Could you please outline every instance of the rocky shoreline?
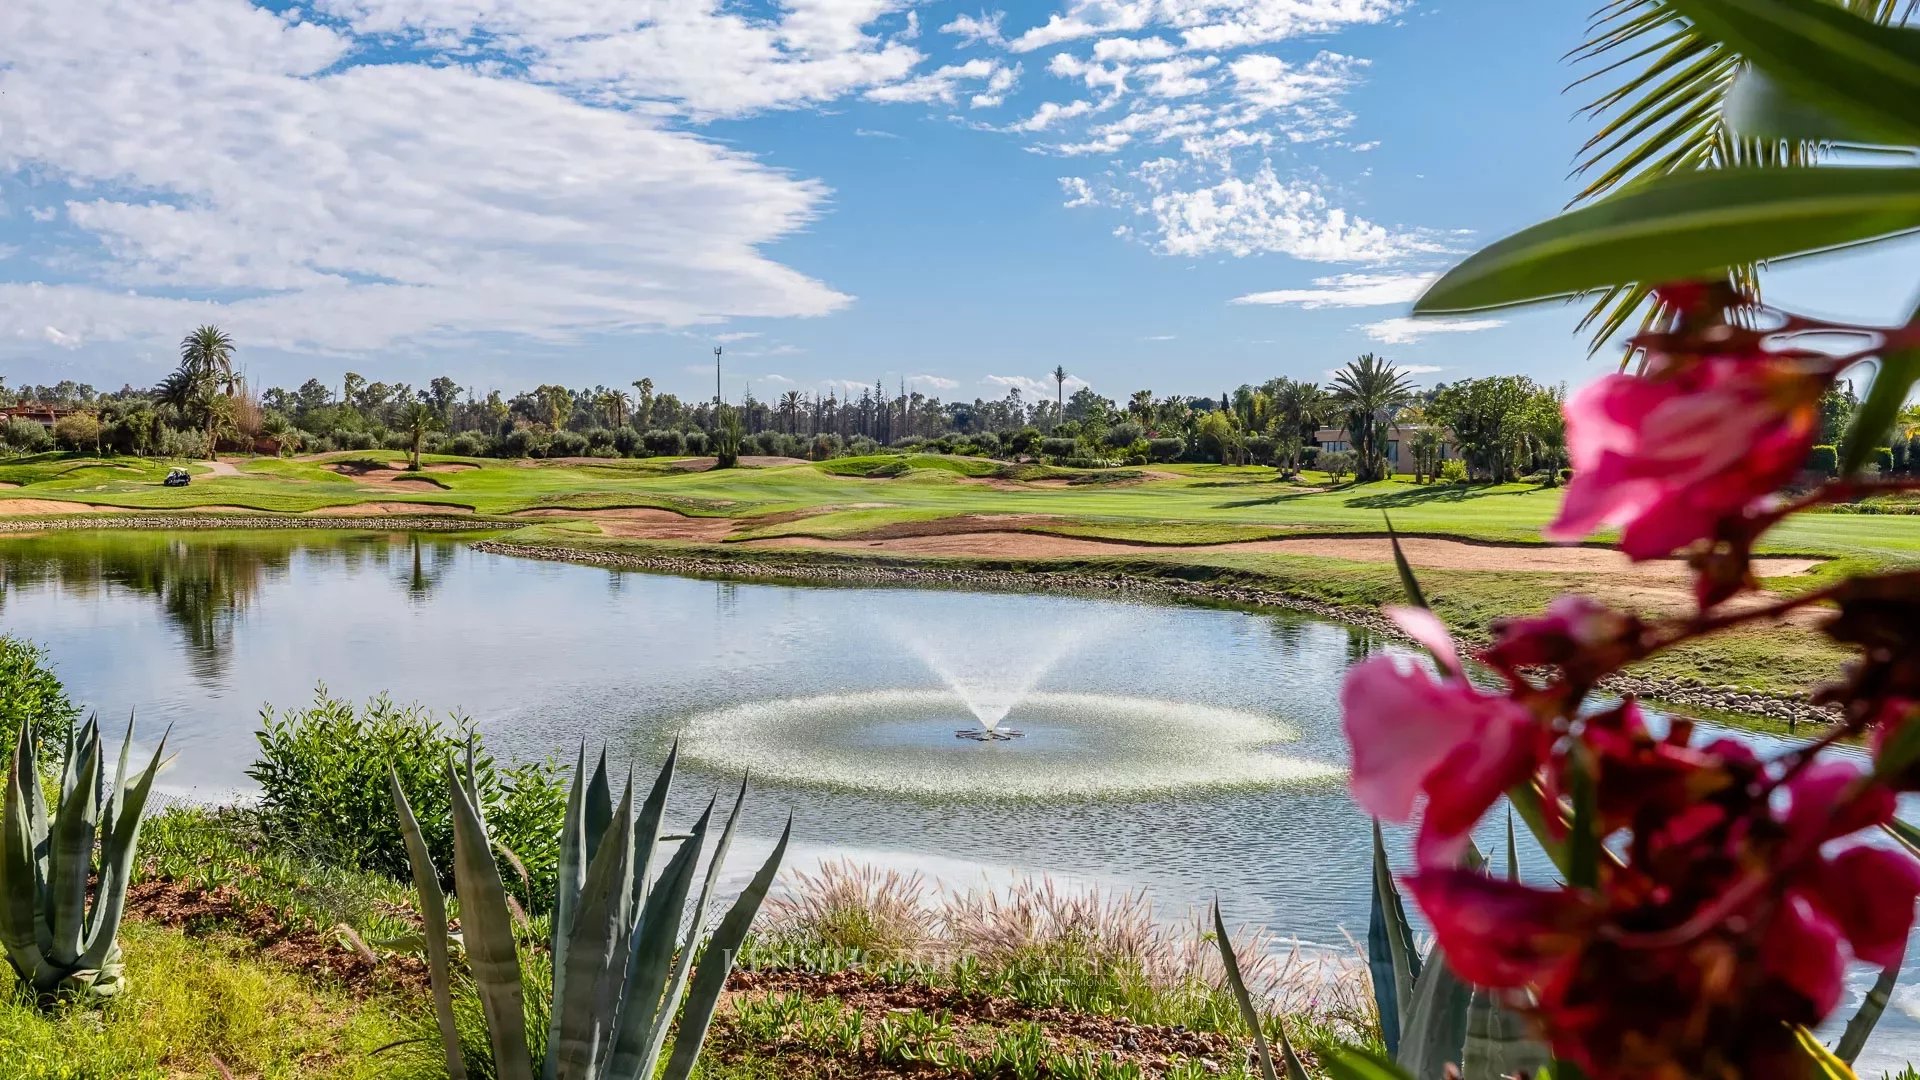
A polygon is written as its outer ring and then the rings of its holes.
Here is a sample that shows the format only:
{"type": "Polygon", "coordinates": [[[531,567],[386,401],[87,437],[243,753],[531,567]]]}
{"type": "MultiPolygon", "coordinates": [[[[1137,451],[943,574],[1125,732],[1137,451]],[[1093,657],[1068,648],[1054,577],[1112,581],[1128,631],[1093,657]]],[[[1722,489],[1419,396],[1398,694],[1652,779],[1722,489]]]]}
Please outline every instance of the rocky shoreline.
{"type": "MultiPolygon", "coordinates": [[[[474,543],[475,549],[510,556],[710,578],[872,586],[947,587],[1018,592],[1137,597],[1294,611],[1356,626],[1402,641],[1407,637],[1378,611],[1327,604],[1249,585],[1170,580],[1122,574],[1093,575],[1045,570],[998,570],[929,565],[831,563],[763,558],[719,559],[689,555],[488,540],[474,543]]],[[[1789,724],[1833,722],[1835,714],[1800,697],[1642,675],[1621,674],[1604,681],[1601,687],[1612,694],[1628,694],[1669,707],[1691,708],[1758,717],[1789,724]]]]}

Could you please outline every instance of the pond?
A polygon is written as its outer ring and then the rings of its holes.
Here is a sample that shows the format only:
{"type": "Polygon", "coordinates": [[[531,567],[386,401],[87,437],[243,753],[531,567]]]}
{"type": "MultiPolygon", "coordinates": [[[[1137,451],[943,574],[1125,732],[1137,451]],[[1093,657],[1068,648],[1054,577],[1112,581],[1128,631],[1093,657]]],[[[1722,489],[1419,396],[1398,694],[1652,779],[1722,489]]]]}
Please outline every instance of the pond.
{"type": "MultiPolygon", "coordinates": [[[[571,757],[583,738],[619,762],[656,763],[676,738],[691,768],[678,815],[750,768],[756,780],[743,828],[763,845],[792,811],[800,862],[840,856],[918,870],[958,887],[1028,872],[1147,892],[1172,917],[1218,894],[1232,921],[1259,922],[1310,945],[1341,949],[1367,926],[1368,825],[1346,796],[1337,694],[1347,666],[1388,643],[1364,629],[1297,616],[1042,595],[738,584],[518,559],[476,551],[459,537],[341,533],[176,533],[99,530],[0,539],[0,629],[45,643],[72,693],[117,728],[131,710],[149,736],[170,724],[179,758],[165,779],[170,794],[214,802],[245,794],[261,708],[303,706],[321,683],[336,697],[379,694],[473,717],[503,757],[571,757]],[[996,742],[957,738],[992,724],[1022,736],[996,742]]],[[[1876,1069],[1920,1051],[1912,990],[1905,988],[1862,1064],[1876,1069]]]]}

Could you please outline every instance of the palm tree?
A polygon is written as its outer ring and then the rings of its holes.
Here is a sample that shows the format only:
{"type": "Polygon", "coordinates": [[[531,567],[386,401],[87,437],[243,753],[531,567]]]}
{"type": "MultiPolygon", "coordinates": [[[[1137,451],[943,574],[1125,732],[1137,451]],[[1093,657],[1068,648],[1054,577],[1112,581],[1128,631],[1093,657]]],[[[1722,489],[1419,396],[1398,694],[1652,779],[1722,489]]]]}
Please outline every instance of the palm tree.
{"type": "MultiPolygon", "coordinates": [[[[1738,55],[1701,35],[1661,0],[1610,0],[1600,6],[1589,26],[1589,38],[1570,55],[1577,62],[1601,64],[1574,86],[1618,75],[1619,80],[1582,108],[1592,118],[1606,121],[1584,145],[1576,169],[1593,177],[1573,202],[1589,201],[1652,176],[1702,169],[1739,166],[1796,167],[1813,163],[1826,149],[1818,144],[1741,138],[1726,123],[1723,102],[1744,64],[1738,55]]],[[[1640,313],[1642,330],[1664,326],[1665,313],[1651,302],[1650,283],[1614,287],[1599,294],[1579,329],[1592,328],[1591,348],[1596,351],[1640,313]]],[[[1919,5],[1913,0],[1837,0],[1854,14],[1885,24],[1903,23],[1919,5]]],[[[1743,288],[1756,288],[1756,266],[1733,267],[1732,279],[1743,288]]]]}
{"type": "Polygon", "coordinates": [[[1141,390],[1133,393],[1129,399],[1128,412],[1143,428],[1151,428],[1154,414],[1154,403],[1152,390],[1141,390]]]}
{"type": "Polygon", "coordinates": [[[1356,478],[1363,483],[1384,477],[1385,442],[1395,414],[1413,401],[1413,383],[1390,362],[1369,353],[1361,356],[1335,373],[1332,380],[1332,400],[1344,413],[1347,432],[1357,459],[1356,478]]]}
{"type": "Polygon", "coordinates": [[[181,366],[198,386],[205,408],[209,460],[215,458],[216,419],[210,403],[215,392],[223,389],[229,398],[237,391],[238,383],[233,366],[234,343],[231,337],[217,327],[209,324],[198,327],[183,339],[180,346],[181,366]]]}
{"type": "Polygon", "coordinates": [[[1068,375],[1063,366],[1057,365],[1052,374],[1057,386],[1057,404],[1060,418],[1064,418],[1064,400],[1063,396],[1064,382],[1068,375]]]}
{"type": "Polygon", "coordinates": [[[600,396],[599,404],[609,418],[609,426],[617,428],[623,425],[632,399],[623,391],[609,389],[600,396]]]}
{"type": "Polygon", "coordinates": [[[427,402],[415,401],[408,404],[401,413],[400,420],[402,428],[408,432],[411,451],[409,471],[420,471],[422,446],[429,431],[442,430],[444,424],[439,414],[427,402]]]}
{"type": "Polygon", "coordinates": [[[1328,394],[1316,383],[1290,379],[1281,379],[1275,389],[1271,405],[1277,439],[1287,473],[1298,467],[1300,450],[1315,431],[1326,423],[1331,414],[1331,401],[1328,394]]]}
{"type": "Polygon", "coordinates": [[[779,402],[779,410],[786,419],[789,435],[797,435],[798,417],[802,407],[802,396],[797,390],[789,390],[784,393],[779,402]]]}

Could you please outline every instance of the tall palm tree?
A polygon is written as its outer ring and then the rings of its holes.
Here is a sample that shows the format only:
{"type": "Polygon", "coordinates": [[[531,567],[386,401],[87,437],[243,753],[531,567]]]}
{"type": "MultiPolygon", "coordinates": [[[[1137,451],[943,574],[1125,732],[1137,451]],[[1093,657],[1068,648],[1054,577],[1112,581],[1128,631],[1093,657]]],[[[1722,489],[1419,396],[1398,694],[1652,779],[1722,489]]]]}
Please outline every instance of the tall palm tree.
{"type": "Polygon", "coordinates": [[[797,435],[798,418],[802,408],[802,396],[798,390],[787,390],[780,399],[778,407],[780,412],[785,418],[789,435],[797,435]]]}
{"type": "Polygon", "coordinates": [[[421,468],[421,454],[424,441],[429,432],[442,429],[444,424],[439,414],[429,403],[414,400],[403,409],[400,418],[402,428],[408,432],[411,452],[409,471],[419,472],[421,468]]]}
{"type": "Polygon", "coordinates": [[[1151,427],[1154,414],[1154,398],[1151,390],[1141,390],[1133,393],[1129,400],[1128,411],[1135,421],[1145,428],[1151,427]]]}
{"type": "Polygon", "coordinates": [[[210,399],[222,389],[229,398],[237,392],[238,382],[233,366],[234,340],[218,327],[209,324],[198,327],[183,339],[180,346],[181,366],[199,387],[202,399],[208,404],[205,410],[209,460],[215,458],[216,428],[217,420],[210,399]]]}
{"type": "Polygon", "coordinates": [[[1356,476],[1362,483],[1384,478],[1385,442],[1395,414],[1413,401],[1413,386],[1411,379],[1390,362],[1368,352],[1333,374],[1331,398],[1344,414],[1345,424],[1357,461],[1356,476]]]}
{"type": "Polygon", "coordinates": [[[1331,401],[1326,391],[1316,383],[1301,380],[1281,379],[1276,387],[1271,405],[1278,444],[1288,473],[1297,468],[1300,450],[1318,428],[1324,425],[1331,416],[1331,401]]]}
{"type": "MultiPolygon", "coordinates": [[[[1706,38],[1659,0],[1606,0],[1591,19],[1588,39],[1569,55],[1578,63],[1599,65],[1573,85],[1617,79],[1582,109],[1602,125],[1583,147],[1575,169],[1592,177],[1573,202],[1590,201],[1649,177],[1706,168],[1745,167],[1799,167],[1814,163],[1825,150],[1820,144],[1741,138],[1728,127],[1722,105],[1744,63],[1737,54],[1706,38]]],[[[1579,327],[1592,330],[1591,347],[1595,352],[1639,314],[1642,330],[1664,326],[1665,313],[1651,299],[1651,282],[1613,287],[1600,293],[1579,327]]],[[[1913,0],[1837,0],[1841,7],[1883,24],[1904,22],[1920,4],[1913,0]]],[[[1756,287],[1756,266],[1733,267],[1733,280],[1746,289],[1756,287]]]]}
{"type": "Polygon", "coordinates": [[[1057,365],[1051,375],[1056,380],[1057,394],[1057,405],[1056,424],[1064,418],[1064,382],[1068,375],[1063,366],[1057,365]]]}

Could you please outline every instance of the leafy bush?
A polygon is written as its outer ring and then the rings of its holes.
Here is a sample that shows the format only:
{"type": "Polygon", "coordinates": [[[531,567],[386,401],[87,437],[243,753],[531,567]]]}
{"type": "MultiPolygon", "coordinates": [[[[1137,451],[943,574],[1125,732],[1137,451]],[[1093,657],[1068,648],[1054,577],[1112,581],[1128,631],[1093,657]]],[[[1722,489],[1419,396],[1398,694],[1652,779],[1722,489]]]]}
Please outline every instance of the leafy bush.
{"type": "Polygon", "coordinates": [[[1276,445],[1275,440],[1265,435],[1256,434],[1247,437],[1245,441],[1246,448],[1251,459],[1255,464],[1268,465],[1272,464],[1275,455],[1276,445]]]}
{"type": "Polygon", "coordinates": [[[1814,445],[1805,464],[1807,471],[1822,477],[1831,477],[1838,471],[1838,457],[1836,445],[1814,445]]]}
{"type": "Polygon", "coordinates": [[[336,443],[341,450],[368,450],[375,449],[378,445],[378,440],[372,432],[364,431],[348,431],[339,433],[336,437],[336,443]]]}
{"type": "Polygon", "coordinates": [[[1042,453],[1053,457],[1064,458],[1076,454],[1078,444],[1076,440],[1068,438],[1049,437],[1041,440],[1040,447],[1042,453]]]}
{"type": "Polygon", "coordinates": [[[1154,438],[1147,441],[1149,458],[1156,463],[1172,462],[1178,460],[1185,451],[1184,439],[1176,436],[1154,438]]]}
{"type": "Polygon", "coordinates": [[[485,455],[487,448],[486,441],[476,433],[464,432],[448,438],[445,442],[443,452],[454,456],[475,457],[485,455]]]}
{"type": "Polygon", "coordinates": [[[518,459],[541,456],[547,447],[548,439],[544,433],[531,428],[522,427],[513,430],[500,440],[499,452],[502,457],[518,459]]]}
{"type": "Polygon", "coordinates": [[[1452,484],[1467,483],[1469,476],[1465,463],[1458,459],[1449,459],[1442,463],[1438,476],[1439,482],[1452,484]]]}
{"type": "Polygon", "coordinates": [[[41,742],[48,747],[62,746],[81,710],[69,699],[61,682],[48,663],[44,649],[35,643],[9,635],[0,637],[0,761],[10,760],[17,734],[24,723],[31,723],[41,742]]]}
{"type": "Polygon", "coordinates": [[[442,768],[449,755],[475,746],[475,778],[488,818],[499,823],[491,835],[528,873],[525,881],[514,868],[503,873],[518,897],[530,907],[544,909],[552,903],[565,797],[563,778],[551,762],[501,768],[481,749],[480,736],[468,717],[453,715],[445,722],[417,706],[399,706],[384,694],[357,708],[349,701],[333,698],[320,686],[311,707],[280,713],[263,709],[259,758],[247,772],[261,787],[260,811],[263,829],[271,839],[309,853],[316,861],[376,871],[405,880],[410,874],[403,837],[394,826],[386,772],[390,765],[419,813],[436,866],[451,867],[453,853],[449,803],[442,768]]]}
{"type": "Polygon", "coordinates": [[[1894,470],[1894,456],[1892,447],[1878,447],[1873,450],[1873,462],[1879,467],[1879,472],[1883,475],[1891,474],[1894,470]]]}
{"type": "Polygon", "coordinates": [[[65,448],[75,451],[92,451],[98,447],[103,431],[99,418],[92,413],[74,413],[58,419],[53,429],[54,438],[65,448]]]}
{"type": "Polygon", "coordinates": [[[52,445],[53,437],[44,426],[32,420],[14,417],[8,420],[4,429],[4,441],[10,449],[22,454],[42,452],[52,445]]]}
{"type": "Polygon", "coordinates": [[[680,432],[671,430],[653,429],[644,433],[641,442],[650,456],[679,456],[686,453],[685,440],[680,432]]]}
{"type": "Polygon", "coordinates": [[[831,433],[820,433],[814,437],[809,455],[813,461],[824,461],[834,457],[842,450],[842,442],[839,436],[831,433]]]}
{"type": "Polygon", "coordinates": [[[614,451],[624,457],[635,456],[641,448],[641,435],[631,427],[622,427],[614,430],[612,441],[614,451]]]}
{"type": "Polygon", "coordinates": [[[168,430],[162,437],[159,448],[160,456],[170,458],[203,459],[207,456],[207,441],[204,431],[194,431],[168,430]]]}
{"type": "Polygon", "coordinates": [[[1357,463],[1357,456],[1351,451],[1327,451],[1318,455],[1318,467],[1338,483],[1343,477],[1354,474],[1357,463]]]}
{"type": "Polygon", "coordinates": [[[553,433],[546,449],[546,457],[567,457],[586,456],[588,449],[588,441],[585,435],[569,431],[559,431],[553,433]]]}
{"type": "Polygon", "coordinates": [[[705,432],[692,431],[684,433],[682,454],[697,456],[707,454],[709,446],[709,440],[705,432]]]}
{"type": "Polygon", "coordinates": [[[1144,437],[1144,431],[1138,423],[1128,421],[1116,424],[1105,432],[1102,440],[1106,446],[1118,449],[1125,449],[1144,437]]]}
{"type": "Polygon", "coordinates": [[[979,432],[972,435],[970,439],[976,452],[980,456],[995,456],[1001,452],[1002,446],[1002,441],[999,436],[992,432],[979,432]]]}

